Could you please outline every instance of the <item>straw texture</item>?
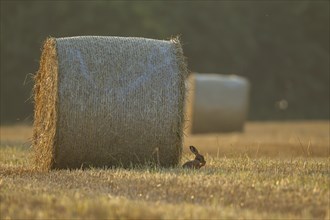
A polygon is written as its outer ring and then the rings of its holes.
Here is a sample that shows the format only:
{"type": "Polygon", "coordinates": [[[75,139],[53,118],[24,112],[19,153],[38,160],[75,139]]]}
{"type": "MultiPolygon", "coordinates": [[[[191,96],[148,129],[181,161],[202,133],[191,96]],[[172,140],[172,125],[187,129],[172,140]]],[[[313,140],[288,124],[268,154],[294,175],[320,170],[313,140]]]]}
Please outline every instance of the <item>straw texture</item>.
{"type": "Polygon", "coordinates": [[[248,110],[249,98],[249,91],[250,87],[249,82],[245,78],[233,75],[207,74],[200,74],[196,73],[189,77],[193,91],[192,93],[193,97],[190,97],[186,100],[189,100],[188,105],[190,108],[189,114],[192,122],[189,129],[191,133],[213,133],[226,132],[243,131],[248,110]]]}
{"type": "Polygon", "coordinates": [[[182,127],[184,119],[183,109],[185,93],[185,80],[187,73],[181,46],[179,40],[164,41],[140,38],[108,37],[87,36],[66,38],[48,39],[44,46],[40,64],[40,68],[36,77],[35,98],[34,148],[36,157],[36,167],[41,169],[62,168],[76,168],[92,166],[96,167],[141,165],[153,163],[163,166],[173,166],[179,163],[181,155],[182,143],[182,127]]]}
{"type": "Polygon", "coordinates": [[[56,141],[56,133],[58,106],[57,102],[58,100],[58,64],[55,39],[49,38],[44,42],[39,69],[35,77],[34,94],[35,109],[34,110],[33,145],[35,163],[39,169],[49,169],[54,162],[54,158],[56,141]]]}

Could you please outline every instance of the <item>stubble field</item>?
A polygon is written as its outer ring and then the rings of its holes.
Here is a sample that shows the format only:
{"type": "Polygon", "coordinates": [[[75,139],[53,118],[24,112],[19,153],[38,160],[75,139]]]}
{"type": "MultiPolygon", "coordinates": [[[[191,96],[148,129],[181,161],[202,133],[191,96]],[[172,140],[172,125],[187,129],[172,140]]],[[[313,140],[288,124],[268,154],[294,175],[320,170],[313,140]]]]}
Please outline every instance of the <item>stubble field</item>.
{"type": "Polygon", "coordinates": [[[248,122],[244,133],[196,135],[186,135],[184,142],[185,150],[182,163],[193,157],[188,151],[188,145],[194,145],[204,154],[207,164],[199,170],[185,170],[179,167],[169,169],[146,167],[131,169],[113,169],[61,170],[46,172],[33,171],[30,157],[29,139],[31,136],[31,126],[17,126],[1,127],[0,158],[0,217],[4,219],[31,218],[56,218],[60,219],[77,218],[111,219],[115,218],[128,219],[154,218],[163,219],[229,219],[254,219],[258,218],[269,219],[330,219],[330,172],[329,121],[303,121],[301,122],[248,122]]]}

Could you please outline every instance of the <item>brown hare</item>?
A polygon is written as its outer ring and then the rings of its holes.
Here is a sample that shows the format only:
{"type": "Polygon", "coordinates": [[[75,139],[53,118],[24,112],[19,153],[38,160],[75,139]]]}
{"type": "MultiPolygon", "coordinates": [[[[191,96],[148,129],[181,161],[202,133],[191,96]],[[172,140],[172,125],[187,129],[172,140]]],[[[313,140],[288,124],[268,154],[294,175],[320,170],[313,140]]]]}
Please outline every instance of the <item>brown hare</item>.
{"type": "Polygon", "coordinates": [[[186,162],[182,167],[185,168],[199,169],[206,164],[206,162],[203,155],[199,154],[198,150],[193,146],[191,146],[189,147],[193,154],[194,152],[195,156],[195,159],[191,161],[186,162]]]}

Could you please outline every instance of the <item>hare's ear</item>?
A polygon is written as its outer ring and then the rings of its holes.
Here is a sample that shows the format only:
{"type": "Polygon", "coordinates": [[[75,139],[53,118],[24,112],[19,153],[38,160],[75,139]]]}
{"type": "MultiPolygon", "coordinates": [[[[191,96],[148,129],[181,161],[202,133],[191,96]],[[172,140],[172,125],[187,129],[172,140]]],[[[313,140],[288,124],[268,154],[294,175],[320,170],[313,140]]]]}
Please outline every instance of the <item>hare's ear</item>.
{"type": "Polygon", "coordinates": [[[188,147],[190,148],[191,152],[195,154],[196,156],[198,154],[198,150],[193,146],[188,147]]]}

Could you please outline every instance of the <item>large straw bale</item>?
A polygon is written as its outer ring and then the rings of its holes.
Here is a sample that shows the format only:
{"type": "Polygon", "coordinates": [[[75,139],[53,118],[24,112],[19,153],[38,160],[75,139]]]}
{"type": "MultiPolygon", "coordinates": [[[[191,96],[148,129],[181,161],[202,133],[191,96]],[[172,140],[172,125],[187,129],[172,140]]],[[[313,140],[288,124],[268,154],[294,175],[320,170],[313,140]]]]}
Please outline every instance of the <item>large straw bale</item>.
{"type": "Polygon", "coordinates": [[[189,124],[189,131],[192,133],[217,133],[226,132],[243,131],[248,110],[249,96],[249,83],[247,79],[234,75],[208,74],[200,74],[196,73],[191,75],[187,81],[193,90],[187,99],[188,113],[191,122],[189,124]]]}
{"type": "Polygon", "coordinates": [[[36,168],[46,170],[54,168],[76,168],[92,166],[98,167],[109,166],[125,166],[154,163],[164,166],[173,166],[179,163],[182,149],[182,126],[184,118],[183,110],[185,91],[186,68],[180,43],[177,39],[164,41],[140,38],[106,37],[87,36],[85,37],[57,38],[50,38],[45,41],[40,62],[40,67],[35,78],[35,95],[34,138],[33,143],[36,168]]]}

